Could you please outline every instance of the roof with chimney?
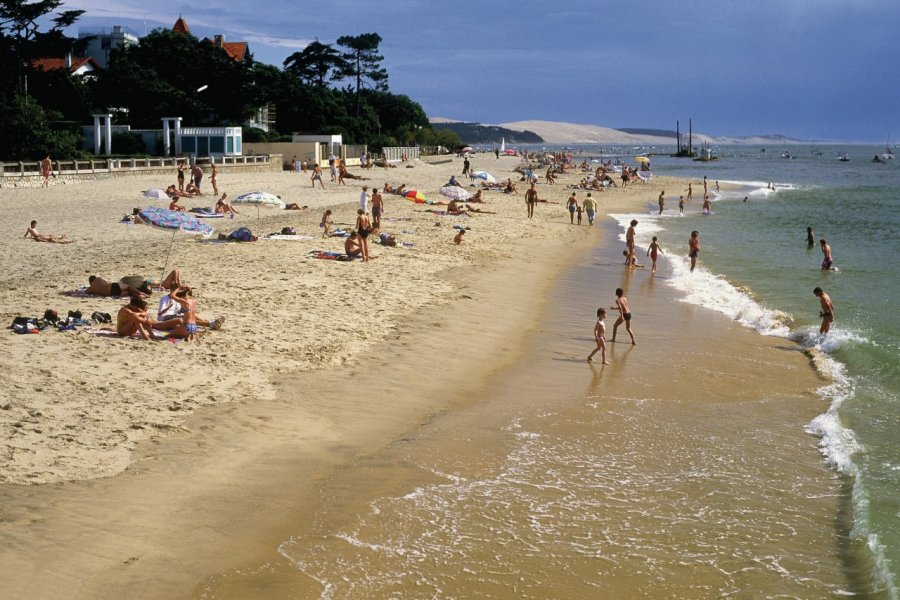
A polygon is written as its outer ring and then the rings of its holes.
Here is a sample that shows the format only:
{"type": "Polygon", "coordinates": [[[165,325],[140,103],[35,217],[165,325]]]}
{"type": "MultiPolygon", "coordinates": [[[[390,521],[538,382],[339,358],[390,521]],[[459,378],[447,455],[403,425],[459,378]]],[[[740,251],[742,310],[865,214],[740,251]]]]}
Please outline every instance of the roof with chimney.
{"type": "MultiPolygon", "coordinates": [[[[204,41],[212,44],[223,49],[227,55],[236,61],[243,61],[248,51],[248,42],[224,42],[224,35],[215,35],[214,39],[204,38],[204,41]]],[[[172,29],[173,31],[183,33],[190,33],[190,30],[186,22],[180,14],[172,29]]]]}
{"type": "Polygon", "coordinates": [[[66,58],[45,57],[41,58],[32,59],[29,63],[32,68],[45,71],[51,71],[67,69],[71,75],[83,75],[100,69],[99,65],[90,57],[73,57],[66,58]]]}

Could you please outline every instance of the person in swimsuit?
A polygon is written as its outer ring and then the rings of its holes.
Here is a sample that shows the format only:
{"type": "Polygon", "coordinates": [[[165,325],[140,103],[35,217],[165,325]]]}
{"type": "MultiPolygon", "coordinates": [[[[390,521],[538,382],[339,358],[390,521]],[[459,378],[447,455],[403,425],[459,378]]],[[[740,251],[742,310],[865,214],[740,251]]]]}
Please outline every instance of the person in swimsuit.
{"type": "Polygon", "coordinates": [[[465,231],[466,230],[462,229],[454,236],[454,240],[453,240],[455,245],[460,245],[462,242],[464,238],[465,231]]]}
{"type": "Polygon", "coordinates": [[[345,252],[349,258],[362,257],[362,250],[358,234],[355,230],[351,230],[350,235],[345,241],[345,252]]]}
{"type": "Polygon", "coordinates": [[[41,242],[58,243],[65,244],[72,243],[75,241],[66,238],[65,234],[60,235],[44,234],[39,233],[36,229],[37,224],[36,220],[32,220],[29,227],[22,238],[32,237],[36,241],[41,242]]]}
{"type": "Polygon", "coordinates": [[[661,246],[659,244],[657,240],[657,236],[653,236],[652,241],[648,249],[647,255],[651,257],[652,261],[652,266],[651,273],[655,273],[657,270],[657,265],[658,253],[662,252],[661,246]]]}
{"type": "Polygon", "coordinates": [[[381,219],[384,209],[384,203],[382,195],[377,189],[373,187],[373,192],[371,198],[371,205],[373,226],[376,231],[380,230],[381,219]]]}
{"type": "Polygon", "coordinates": [[[601,351],[602,364],[610,364],[606,358],[605,324],[604,320],[606,315],[607,310],[602,307],[597,309],[597,321],[594,328],[594,336],[596,344],[596,347],[587,358],[587,362],[592,362],[593,356],[599,351],[601,351]]]}
{"type": "Polygon", "coordinates": [[[116,329],[118,334],[123,337],[130,337],[138,333],[143,340],[152,340],[153,336],[151,322],[147,312],[147,304],[141,297],[132,297],[129,303],[121,308],[118,312],[116,329]]]}
{"type": "Polygon", "coordinates": [[[95,275],[91,275],[88,279],[89,285],[84,292],[90,295],[118,297],[127,296],[141,298],[150,294],[151,290],[150,286],[145,282],[142,286],[136,287],[124,282],[115,282],[111,283],[95,275]]]}
{"type": "Polygon", "coordinates": [[[325,190],[324,185],[322,178],[322,168],[317,164],[313,167],[313,172],[311,176],[312,187],[314,188],[317,180],[320,184],[321,188],[325,190]]]}
{"type": "Polygon", "coordinates": [[[696,266],[697,258],[698,258],[701,244],[700,243],[699,232],[695,230],[691,234],[689,241],[689,256],[691,263],[690,271],[693,272],[696,266]]]}
{"type": "Polygon", "coordinates": [[[665,200],[664,196],[665,192],[661,191],[658,198],[658,202],[659,210],[658,215],[661,215],[664,209],[665,205],[665,200]]]}
{"type": "Polygon", "coordinates": [[[632,220],[628,229],[626,232],[626,242],[628,254],[633,256],[635,247],[635,229],[638,222],[637,220],[632,220]]]}
{"type": "Polygon", "coordinates": [[[823,319],[820,327],[820,334],[826,334],[830,329],[830,327],[834,320],[834,306],[830,297],[830,296],[819,287],[815,287],[813,291],[814,295],[819,298],[821,307],[820,316],[823,319]]]}
{"type": "Polygon", "coordinates": [[[703,202],[702,209],[702,213],[705,215],[710,215],[711,213],[711,202],[708,195],[706,195],[703,202]]]}
{"type": "Polygon", "coordinates": [[[186,339],[191,342],[196,340],[198,329],[196,310],[196,301],[193,297],[192,289],[187,286],[181,286],[176,291],[171,294],[172,299],[182,306],[182,322],[187,333],[186,339]]]}
{"type": "Polygon", "coordinates": [[[820,240],[821,249],[824,257],[821,267],[822,270],[834,270],[833,263],[832,251],[830,246],[824,238],[820,240]]]}
{"type": "Polygon", "coordinates": [[[807,244],[810,248],[811,247],[815,245],[815,238],[814,233],[812,229],[812,227],[807,227],[807,244]]]}
{"type": "Polygon", "coordinates": [[[573,192],[566,202],[566,207],[569,212],[570,216],[570,224],[574,224],[575,214],[578,208],[578,205],[575,192],[573,192]]]}
{"type": "Polygon", "coordinates": [[[527,208],[527,215],[528,219],[532,219],[534,212],[534,206],[538,199],[538,194],[535,188],[535,184],[531,182],[529,190],[526,191],[525,196],[525,200],[527,208]]]}
{"type": "Polygon", "coordinates": [[[688,200],[692,199],[692,183],[689,183],[686,191],[688,192],[687,196],[688,200]]]}
{"type": "Polygon", "coordinates": [[[359,245],[362,251],[363,262],[369,262],[369,252],[367,239],[372,230],[372,226],[368,216],[362,209],[358,209],[357,214],[356,228],[359,238],[359,245]]]}
{"type": "Polygon", "coordinates": [[[186,167],[183,162],[179,162],[177,169],[177,182],[179,191],[184,191],[184,187],[185,177],[184,172],[186,167]]]}
{"type": "Polygon", "coordinates": [[[40,163],[40,167],[42,178],[43,178],[42,187],[47,188],[49,187],[49,178],[53,175],[51,158],[50,158],[49,153],[40,163]]]}
{"type": "Polygon", "coordinates": [[[210,182],[213,188],[213,192],[216,197],[219,193],[217,185],[217,168],[215,163],[212,163],[211,167],[210,182]]]}
{"type": "Polygon", "coordinates": [[[682,216],[684,213],[684,209],[685,203],[684,196],[680,196],[679,199],[679,211],[682,216]]]}
{"type": "Polygon", "coordinates": [[[624,292],[622,288],[615,289],[616,300],[616,304],[610,308],[620,311],[620,315],[614,324],[613,333],[612,337],[610,341],[615,343],[616,339],[617,328],[624,322],[626,330],[630,337],[633,345],[636,344],[631,326],[632,316],[627,298],[624,296],[624,292]]]}

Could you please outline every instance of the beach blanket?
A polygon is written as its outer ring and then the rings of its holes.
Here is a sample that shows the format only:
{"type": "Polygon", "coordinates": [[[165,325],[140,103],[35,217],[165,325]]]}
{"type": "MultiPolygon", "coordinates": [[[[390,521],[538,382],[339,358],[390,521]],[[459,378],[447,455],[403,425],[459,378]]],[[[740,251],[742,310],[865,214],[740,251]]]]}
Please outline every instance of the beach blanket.
{"type": "MultiPolygon", "coordinates": [[[[131,336],[124,338],[114,329],[94,327],[85,327],[81,332],[89,335],[108,338],[118,338],[136,340],[142,340],[140,334],[136,333],[131,336]]],[[[162,331],[152,330],[152,335],[155,340],[165,340],[175,343],[185,340],[174,338],[170,338],[166,332],[162,331]]],[[[205,331],[206,328],[198,327],[198,333],[205,331]]]]}
{"type": "Polygon", "coordinates": [[[77,298],[103,298],[107,299],[120,300],[124,298],[128,298],[127,296],[123,297],[115,296],[101,296],[88,293],[86,286],[82,286],[73,290],[66,290],[58,292],[62,295],[77,298]]]}
{"type": "Polygon", "coordinates": [[[351,233],[347,230],[341,229],[336,229],[331,233],[331,237],[349,237],[351,233]]]}
{"type": "Polygon", "coordinates": [[[304,235],[286,235],[274,233],[267,236],[262,239],[275,240],[295,241],[304,240],[310,240],[317,239],[312,236],[304,235]]]}
{"type": "MultiPolygon", "coordinates": [[[[355,260],[347,256],[346,253],[342,253],[329,251],[314,250],[309,252],[310,257],[312,258],[328,260],[348,261],[355,260]]],[[[360,256],[355,258],[361,258],[360,256]]]]}

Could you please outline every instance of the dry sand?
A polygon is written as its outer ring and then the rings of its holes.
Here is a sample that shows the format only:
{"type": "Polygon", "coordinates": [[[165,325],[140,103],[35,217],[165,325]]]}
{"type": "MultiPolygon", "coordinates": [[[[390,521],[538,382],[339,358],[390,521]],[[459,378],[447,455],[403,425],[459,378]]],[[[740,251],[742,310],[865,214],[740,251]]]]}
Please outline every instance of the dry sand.
{"type": "MultiPolygon", "coordinates": [[[[155,343],[53,331],[32,335],[8,335],[0,353],[0,370],[8,382],[0,416],[4,442],[0,462],[1,571],[14,597],[179,597],[187,594],[206,577],[272,555],[287,522],[298,520],[316,502],[319,482],[360,456],[372,456],[417,425],[473,391],[492,371],[515,360],[529,324],[540,312],[543,295],[568,259],[596,241],[600,228],[570,227],[562,203],[570,191],[560,184],[538,186],[542,196],[561,204],[538,204],[535,221],[526,221],[523,197],[490,192],[483,208],[499,214],[464,217],[439,216],[396,196],[386,196],[387,211],[385,228],[414,248],[372,248],[376,259],[368,264],[308,259],[310,249],[341,250],[343,239],[221,244],[176,237],[169,259],[199,291],[200,315],[228,317],[223,330],[205,334],[198,343],[155,343]],[[330,394],[328,380],[358,377],[384,370],[377,398],[394,397],[394,402],[370,406],[363,390],[358,397],[330,394]],[[462,246],[452,245],[452,223],[471,227],[462,246]],[[446,363],[446,368],[416,369],[416,358],[432,367],[446,363]]],[[[0,287],[0,318],[43,314],[45,309],[115,312],[123,302],[104,298],[70,298],[59,293],[85,284],[89,273],[113,279],[134,273],[157,277],[163,270],[172,236],[146,227],[117,223],[123,214],[145,204],[139,190],[169,184],[166,178],[143,176],[24,191],[0,189],[0,224],[11,234],[0,241],[6,265],[0,287]],[[44,233],[65,233],[77,243],[63,245],[36,243],[19,237],[32,218],[44,233]]],[[[437,188],[462,169],[460,158],[451,163],[369,171],[370,181],[313,190],[304,174],[221,174],[219,186],[231,196],[260,188],[311,208],[306,212],[242,209],[238,219],[213,222],[224,232],[245,224],[261,235],[288,226],[316,237],[322,210],[332,207],[337,222],[352,225],[362,184],[404,183],[438,200],[437,188]]],[[[617,211],[654,201],[667,178],[599,194],[601,211],[617,211]]],[[[478,155],[472,165],[505,179],[519,161],[478,155]]]]}

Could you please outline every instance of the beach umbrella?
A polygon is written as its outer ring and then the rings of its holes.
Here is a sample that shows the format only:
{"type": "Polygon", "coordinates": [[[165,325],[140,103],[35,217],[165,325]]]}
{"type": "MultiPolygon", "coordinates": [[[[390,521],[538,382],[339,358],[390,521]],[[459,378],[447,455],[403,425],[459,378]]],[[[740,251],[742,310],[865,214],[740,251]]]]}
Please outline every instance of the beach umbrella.
{"type": "Polygon", "coordinates": [[[165,190],[160,188],[154,188],[143,191],[143,196],[147,198],[160,199],[169,199],[169,197],[165,190]]]}
{"type": "Polygon", "coordinates": [[[489,183],[497,183],[498,180],[491,174],[483,171],[478,171],[473,174],[474,178],[485,180],[489,183]]]}
{"type": "Polygon", "coordinates": [[[512,149],[508,149],[504,151],[504,155],[505,154],[509,156],[513,156],[516,154],[516,150],[512,149]]]}
{"type": "Polygon", "coordinates": [[[243,204],[256,205],[258,210],[258,220],[259,218],[259,207],[263,206],[271,208],[284,209],[286,205],[278,196],[267,192],[256,191],[244,193],[238,196],[232,200],[232,204],[243,204]]]}
{"type": "Polygon", "coordinates": [[[635,161],[639,163],[648,164],[650,163],[650,159],[648,157],[642,156],[637,156],[636,158],[635,156],[635,161]]]}
{"type": "Polygon", "coordinates": [[[444,186],[439,189],[440,194],[452,200],[463,201],[469,200],[471,198],[471,194],[463,188],[456,186],[451,186],[444,186]]]}
{"type": "Polygon", "coordinates": [[[426,199],[424,194],[416,190],[409,190],[403,194],[403,197],[417,204],[422,204],[426,203],[426,199]]]}
{"type": "Polygon", "coordinates": [[[155,207],[149,207],[139,211],[135,222],[144,224],[154,228],[173,232],[160,280],[165,273],[176,234],[180,232],[192,235],[199,235],[207,239],[213,232],[213,227],[201,221],[192,215],[184,212],[155,207]]]}
{"type": "Polygon", "coordinates": [[[473,150],[473,148],[469,146],[465,146],[467,147],[462,148],[461,152],[472,152],[473,150]]]}

